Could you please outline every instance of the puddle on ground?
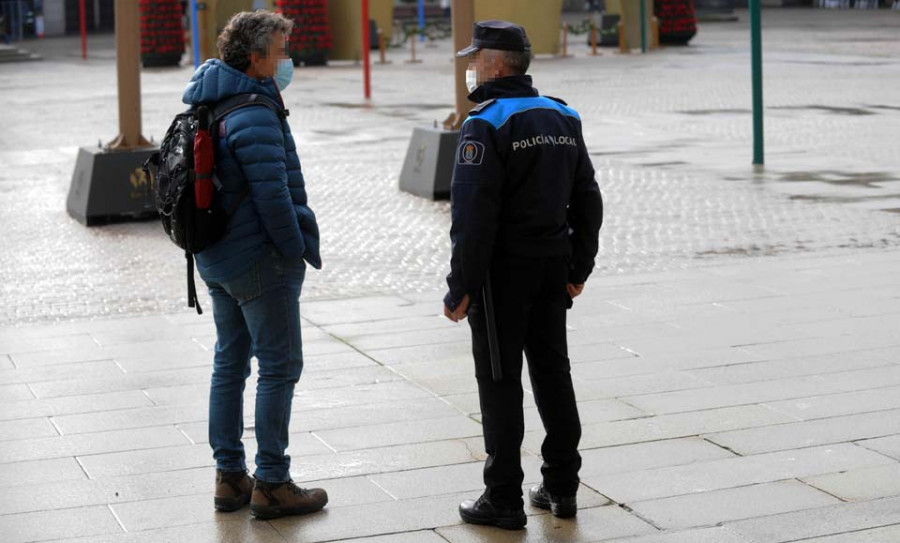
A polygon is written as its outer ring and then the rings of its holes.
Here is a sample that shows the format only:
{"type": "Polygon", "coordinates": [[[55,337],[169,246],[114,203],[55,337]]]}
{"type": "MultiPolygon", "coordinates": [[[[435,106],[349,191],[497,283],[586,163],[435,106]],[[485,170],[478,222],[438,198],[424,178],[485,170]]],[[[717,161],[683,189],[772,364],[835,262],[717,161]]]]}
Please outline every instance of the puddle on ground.
{"type": "Polygon", "coordinates": [[[766,109],[779,110],[809,110],[822,111],[839,115],[861,116],[874,115],[878,113],[862,108],[813,105],[801,105],[797,106],[773,106],[766,109]]]}
{"type": "Polygon", "coordinates": [[[335,130],[319,129],[310,131],[313,133],[322,135],[333,136],[343,136],[352,134],[355,131],[351,130],[335,130]]]}
{"type": "MultiPolygon", "coordinates": [[[[879,113],[860,107],[848,107],[813,105],[794,105],[790,106],[767,106],[766,110],[799,110],[818,111],[837,115],[862,116],[876,115],[879,113]]],[[[681,111],[680,113],[687,115],[743,115],[752,113],[752,109],[734,108],[725,108],[723,109],[708,109],[681,111]]],[[[886,106],[868,106],[874,109],[895,109],[900,110],[900,107],[886,106]]]]}
{"type": "Polygon", "coordinates": [[[647,167],[662,167],[671,166],[686,165],[690,163],[682,161],[670,161],[668,162],[641,163],[640,166],[647,167]]]}
{"type": "Polygon", "coordinates": [[[322,105],[333,107],[348,109],[400,109],[423,110],[454,108],[454,104],[440,103],[421,103],[395,104],[374,106],[369,103],[334,102],[336,103],[326,103],[322,105]]]}
{"type": "Polygon", "coordinates": [[[895,182],[900,180],[900,178],[886,172],[845,172],[831,170],[833,171],[803,172],[790,172],[778,174],[779,176],[778,181],[789,182],[820,182],[833,185],[844,186],[856,186],[870,188],[880,188],[877,183],[895,182]]]}
{"type": "Polygon", "coordinates": [[[849,61],[834,61],[792,60],[779,60],[767,60],[766,62],[782,63],[787,64],[801,64],[816,65],[839,66],[852,66],[854,67],[869,66],[875,67],[895,64],[895,61],[873,61],[869,62],[849,61]]]}
{"type": "Polygon", "coordinates": [[[737,108],[733,109],[711,109],[701,110],[681,111],[680,113],[688,115],[706,115],[729,114],[751,114],[753,110],[747,109],[742,109],[737,108]]]}
{"type": "Polygon", "coordinates": [[[754,244],[743,247],[728,247],[703,251],[695,253],[695,258],[700,259],[719,256],[771,256],[787,252],[800,252],[809,250],[803,241],[797,243],[792,247],[783,244],[773,245],[758,245],[754,244]]]}

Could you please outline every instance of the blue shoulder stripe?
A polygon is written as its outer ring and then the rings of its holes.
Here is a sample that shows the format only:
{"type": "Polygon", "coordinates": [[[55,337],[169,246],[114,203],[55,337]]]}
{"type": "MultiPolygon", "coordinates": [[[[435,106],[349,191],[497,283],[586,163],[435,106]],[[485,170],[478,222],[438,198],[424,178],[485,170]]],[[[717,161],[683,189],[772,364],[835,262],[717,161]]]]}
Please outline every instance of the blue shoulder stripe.
{"type": "Polygon", "coordinates": [[[492,104],[483,110],[468,117],[465,122],[475,119],[480,119],[488,122],[496,128],[500,128],[514,115],[527,111],[538,109],[552,110],[564,115],[580,120],[578,113],[573,109],[551,99],[540,96],[538,97],[514,98],[506,98],[498,99],[492,104]]]}

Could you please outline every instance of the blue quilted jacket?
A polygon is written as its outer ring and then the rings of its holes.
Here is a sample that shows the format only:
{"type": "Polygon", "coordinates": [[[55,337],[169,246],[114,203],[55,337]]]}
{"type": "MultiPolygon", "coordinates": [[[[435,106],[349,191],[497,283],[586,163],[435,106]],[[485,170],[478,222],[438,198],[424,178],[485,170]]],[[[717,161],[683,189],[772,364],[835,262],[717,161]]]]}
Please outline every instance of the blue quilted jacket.
{"type": "MultiPolygon", "coordinates": [[[[321,268],[318,227],[314,213],[308,206],[304,180],[298,155],[288,124],[266,106],[252,106],[237,110],[227,115],[219,126],[219,135],[216,145],[216,174],[223,187],[217,192],[215,205],[230,208],[249,182],[250,192],[241,202],[231,218],[225,236],[218,242],[196,255],[197,266],[202,278],[210,283],[232,280],[248,269],[273,247],[282,255],[289,258],[302,258],[315,268],[321,268]]],[[[272,79],[261,81],[251,78],[216,58],[204,63],[194,74],[183,95],[183,102],[189,105],[212,104],[238,94],[257,93],[283,103],[272,79]]]]}

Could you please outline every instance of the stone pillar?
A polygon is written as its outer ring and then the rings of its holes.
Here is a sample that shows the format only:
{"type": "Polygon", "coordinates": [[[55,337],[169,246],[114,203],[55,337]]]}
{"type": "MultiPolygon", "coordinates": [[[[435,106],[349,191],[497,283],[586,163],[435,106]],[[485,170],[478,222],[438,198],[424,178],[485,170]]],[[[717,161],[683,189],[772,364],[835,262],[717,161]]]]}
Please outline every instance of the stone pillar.
{"type": "MultiPolygon", "coordinates": [[[[641,28],[640,13],[641,8],[640,4],[641,0],[621,0],[621,12],[625,27],[625,35],[627,47],[632,50],[641,48],[641,28]]],[[[651,24],[653,13],[653,0],[643,0],[645,2],[645,15],[646,35],[648,50],[651,42],[651,24]]]]}
{"type": "MultiPolygon", "coordinates": [[[[452,9],[452,27],[454,48],[453,53],[463,49],[471,44],[473,35],[474,15],[474,0],[455,0],[452,9]]],[[[456,110],[445,122],[445,128],[449,130],[458,130],[474,104],[468,100],[468,90],[466,86],[465,74],[468,66],[468,58],[455,58],[454,86],[456,110]]]]}
{"type": "Polygon", "coordinates": [[[142,134],[140,76],[141,65],[140,60],[140,19],[138,3],[131,0],[115,0],[115,26],[118,87],[119,135],[110,145],[110,150],[125,150],[150,146],[142,134]]]}

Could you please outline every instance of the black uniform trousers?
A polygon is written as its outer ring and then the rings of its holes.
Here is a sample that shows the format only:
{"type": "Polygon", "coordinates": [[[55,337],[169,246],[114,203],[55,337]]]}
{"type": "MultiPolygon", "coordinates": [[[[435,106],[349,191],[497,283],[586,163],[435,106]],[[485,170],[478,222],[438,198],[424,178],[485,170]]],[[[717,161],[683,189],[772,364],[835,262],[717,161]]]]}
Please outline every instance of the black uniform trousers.
{"type": "Polygon", "coordinates": [[[542,467],[543,481],[548,492],[558,496],[574,496],[577,491],[581,458],[577,448],[581,435],[581,428],[570,371],[566,334],[566,314],[570,301],[566,288],[568,277],[568,258],[534,258],[500,255],[492,260],[491,278],[503,374],[501,382],[493,382],[483,299],[472,300],[468,315],[471,329],[487,459],[484,469],[486,496],[493,504],[514,507],[522,507],[523,472],[521,467],[520,450],[524,435],[522,371],[524,351],[527,358],[534,398],[547,435],[541,449],[544,462],[542,467]]]}

